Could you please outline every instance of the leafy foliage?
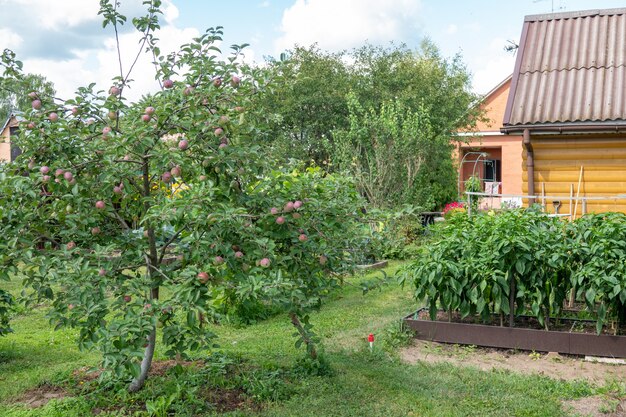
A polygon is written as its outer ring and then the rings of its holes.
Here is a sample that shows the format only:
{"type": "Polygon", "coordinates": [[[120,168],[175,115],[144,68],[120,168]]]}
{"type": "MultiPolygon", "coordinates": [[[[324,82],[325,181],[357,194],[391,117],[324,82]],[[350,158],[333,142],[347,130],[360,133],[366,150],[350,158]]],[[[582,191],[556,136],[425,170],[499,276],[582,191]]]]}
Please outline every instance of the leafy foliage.
{"type": "Polygon", "coordinates": [[[327,171],[348,170],[359,182],[360,191],[377,207],[411,204],[423,206],[427,209],[441,206],[455,195],[456,171],[452,163],[450,139],[458,128],[471,128],[480,116],[480,110],[472,105],[477,98],[470,92],[470,77],[458,56],[445,60],[432,43],[425,41],[419,50],[413,51],[402,45],[385,48],[366,46],[352,51],[333,54],[322,52],[316,47],[296,48],[270,64],[270,74],[276,86],[269,94],[258,97],[258,105],[277,117],[266,117],[271,134],[268,141],[272,156],[283,162],[293,158],[323,166],[327,171]]]}
{"type": "MultiPolygon", "coordinates": [[[[146,15],[132,20],[135,27],[144,34],[140,47],[153,55],[161,91],[147,95],[138,103],[129,103],[122,93],[130,85],[129,72],[115,78],[108,92],[96,91],[94,84],[79,88],[74,99],[60,101],[39,90],[30,96],[32,106],[15,142],[24,152],[14,163],[6,165],[0,183],[3,210],[2,227],[3,278],[15,273],[32,289],[35,297],[53,300],[49,318],[59,326],[78,327],[80,348],[101,350],[104,367],[118,379],[133,379],[130,390],[138,390],[146,379],[156,342],[158,327],[166,355],[187,357],[187,352],[214,347],[214,334],[206,329],[206,320],[234,306],[256,300],[285,310],[311,354],[315,354],[314,341],[307,313],[320,306],[324,297],[341,283],[341,273],[351,268],[350,248],[361,202],[349,179],[325,174],[314,168],[302,171],[270,170],[258,139],[263,136],[263,112],[252,105],[252,98],[265,90],[268,81],[264,70],[240,66],[237,60],[243,46],[232,46],[232,54],[222,61],[216,43],[221,40],[222,28],[213,28],[168,56],[161,55],[154,33],[158,30],[159,1],[146,2],[146,15]]],[[[3,56],[4,76],[24,80],[20,62],[8,51],[3,56]]],[[[100,2],[105,25],[120,25],[126,21],[112,2],[100,2]]]]}
{"type": "Polygon", "coordinates": [[[44,77],[37,74],[26,74],[23,78],[18,79],[7,77],[0,77],[0,124],[4,124],[10,115],[19,112],[26,112],[31,106],[31,99],[26,95],[32,91],[38,91],[47,96],[54,96],[55,92],[53,84],[44,77]]]}
{"type": "Polygon", "coordinates": [[[590,309],[596,312],[598,332],[602,329],[602,325],[611,317],[616,317],[621,324],[626,324],[626,265],[624,261],[626,254],[626,216],[622,213],[605,213],[583,216],[573,224],[569,233],[570,246],[575,267],[571,276],[571,286],[576,289],[577,297],[584,300],[590,309]]]}
{"type": "Polygon", "coordinates": [[[469,217],[463,212],[451,217],[441,228],[439,239],[430,245],[425,246],[420,257],[401,272],[402,279],[415,284],[415,298],[421,300],[426,298],[433,320],[439,307],[449,311],[459,311],[462,317],[477,315],[489,321],[493,314],[502,316],[509,315],[510,325],[514,315],[530,311],[547,329],[550,317],[559,315],[569,287],[569,280],[571,253],[565,239],[566,225],[559,220],[533,210],[510,210],[497,215],[492,212],[469,217]]]}

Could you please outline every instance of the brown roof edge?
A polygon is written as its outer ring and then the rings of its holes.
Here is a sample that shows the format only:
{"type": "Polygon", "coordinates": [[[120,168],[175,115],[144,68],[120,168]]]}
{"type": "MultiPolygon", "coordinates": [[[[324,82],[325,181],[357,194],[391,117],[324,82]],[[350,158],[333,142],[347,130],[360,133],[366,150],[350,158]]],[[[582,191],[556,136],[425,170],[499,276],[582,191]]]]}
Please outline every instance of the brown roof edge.
{"type": "Polygon", "coordinates": [[[515,97],[523,56],[526,45],[526,40],[528,33],[528,26],[529,24],[525,22],[523,25],[519,46],[517,51],[517,55],[513,73],[511,77],[512,79],[504,115],[503,121],[503,125],[509,124],[512,111],[513,103],[515,97]]]}
{"type": "Polygon", "coordinates": [[[499,129],[501,132],[507,134],[520,133],[527,129],[534,132],[538,131],[554,133],[588,133],[595,132],[618,133],[622,133],[626,132],[626,123],[622,122],[623,123],[582,123],[578,124],[564,123],[542,124],[530,125],[523,125],[505,126],[499,129]]]}
{"type": "Polygon", "coordinates": [[[546,14],[526,15],[524,21],[527,22],[553,20],[584,17],[593,16],[602,16],[613,15],[626,14],[626,8],[614,8],[612,9],[595,9],[578,11],[555,13],[546,14]]]}

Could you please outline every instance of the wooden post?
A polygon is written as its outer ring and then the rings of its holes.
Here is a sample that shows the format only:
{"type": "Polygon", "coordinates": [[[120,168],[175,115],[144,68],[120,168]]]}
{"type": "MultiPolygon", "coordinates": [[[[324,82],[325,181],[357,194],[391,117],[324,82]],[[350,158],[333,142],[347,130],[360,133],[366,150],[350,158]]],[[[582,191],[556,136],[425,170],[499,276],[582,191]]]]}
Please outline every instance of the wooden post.
{"type": "Polygon", "coordinates": [[[583,175],[583,165],[581,165],[578,183],[576,198],[576,201],[573,216],[573,220],[575,220],[576,219],[578,203],[579,194],[580,194],[581,183],[583,175]]]}
{"type": "Polygon", "coordinates": [[[546,212],[546,208],[545,191],[545,183],[543,182],[541,183],[542,191],[542,196],[541,203],[543,212],[546,212]]]}
{"type": "Polygon", "coordinates": [[[573,219],[573,214],[572,210],[573,202],[574,184],[570,184],[570,192],[569,211],[569,217],[571,222],[573,219]]]}

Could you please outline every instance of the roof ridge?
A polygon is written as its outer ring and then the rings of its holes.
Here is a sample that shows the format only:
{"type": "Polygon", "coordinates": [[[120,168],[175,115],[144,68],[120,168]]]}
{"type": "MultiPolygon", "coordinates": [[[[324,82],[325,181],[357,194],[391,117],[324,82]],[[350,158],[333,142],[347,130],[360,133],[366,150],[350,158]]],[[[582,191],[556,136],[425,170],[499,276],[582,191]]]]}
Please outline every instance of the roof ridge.
{"type": "Polygon", "coordinates": [[[568,12],[550,13],[530,15],[525,16],[524,21],[527,22],[554,20],[571,19],[595,16],[606,16],[626,14],[626,8],[613,8],[609,9],[594,9],[568,12]]]}
{"type": "Polygon", "coordinates": [[[618,65],[610,66],[585,66],[569,68],[558,69],[542,70],[524,71],[520,71],[520,74],[548,73],[561,72],[578,70],[587,69],[594,69],[598,70],[601,69],[605,70],[622,68],[626,68],[626,63],[618,65]]]}

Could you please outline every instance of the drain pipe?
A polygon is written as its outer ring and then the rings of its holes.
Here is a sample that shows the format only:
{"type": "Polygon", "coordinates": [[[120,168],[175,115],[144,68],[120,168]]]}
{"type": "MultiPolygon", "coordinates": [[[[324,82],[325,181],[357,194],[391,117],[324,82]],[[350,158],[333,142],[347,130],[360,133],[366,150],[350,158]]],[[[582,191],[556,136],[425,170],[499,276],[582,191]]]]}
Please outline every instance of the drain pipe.
{"type": "MultiPolygon", "coordinates": [[[[534,165],[534,153],[530,138],[530,132],[527,128],[523,130],[523,145],[527,152],[527,157],[526,164],[527,168],[528,184],[528,196],[535,196],[534,165]]],[[[529,198],[528,206],[532,206],[535,202],[535,198],[529,198]]]]}

